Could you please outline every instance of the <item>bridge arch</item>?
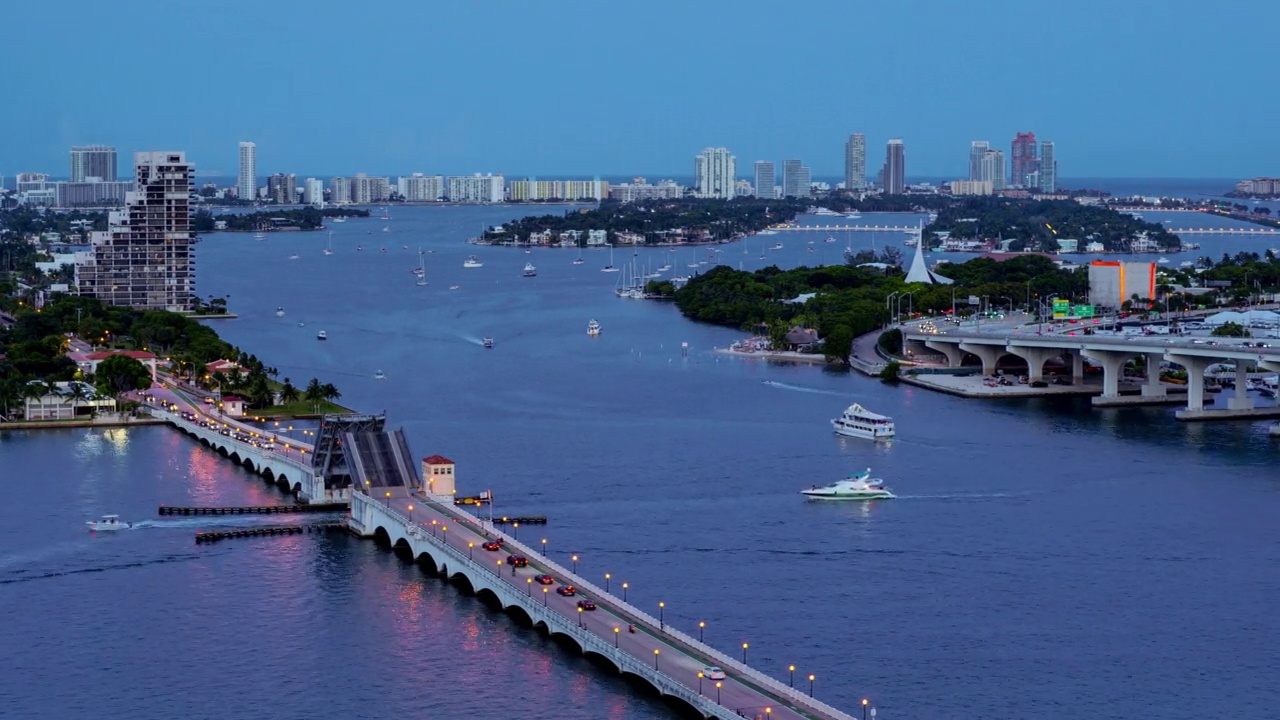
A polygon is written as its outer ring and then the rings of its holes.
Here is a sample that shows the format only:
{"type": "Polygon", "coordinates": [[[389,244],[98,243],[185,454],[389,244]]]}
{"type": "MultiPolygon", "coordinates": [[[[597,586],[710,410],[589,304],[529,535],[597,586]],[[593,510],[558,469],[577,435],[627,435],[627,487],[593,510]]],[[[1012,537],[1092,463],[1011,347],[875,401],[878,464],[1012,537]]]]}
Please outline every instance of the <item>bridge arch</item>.
{"type": "Polygon", "coordinates": [[[383,526],[377,526],[374,531],[373,538],[376,544],[381,547],[390,547],[392,543],[388,532],[383,526]]]}
{"type": "Polygon", "coordinates": [[[275,474],[272,468],[269,466],[264,465],[261,475],[268,481],[273,481],[275,477],[275,474]]]}
{"type": "Polygon", "coordinates": [[[495,591],[488,587],[484,586],[479,586],[476,590],[476,597],[487,605],[499,609],[505,609],[501,599],[495,591]]]}
{"type": "Polygon", "coordinates": [[[533,618],[529,611],[520,604],[516,603],[505,608],[506,612],[520,625],[524,627],[531,627],[534,623],[533,618]]]}
{"type": "Polygon", "coordinates": [[[605,665],[613,669],[616,674],[622,674],[622,668],[608,655],[591,650],[584,650],[584,656],[600,665],[605,665]]]}
{"type": "Polygon", "coordinates": [[[415,559],[412,547],[406,537],[398,537],[392,545],[393,553],[399,558],[411,562],[415,559]]]}

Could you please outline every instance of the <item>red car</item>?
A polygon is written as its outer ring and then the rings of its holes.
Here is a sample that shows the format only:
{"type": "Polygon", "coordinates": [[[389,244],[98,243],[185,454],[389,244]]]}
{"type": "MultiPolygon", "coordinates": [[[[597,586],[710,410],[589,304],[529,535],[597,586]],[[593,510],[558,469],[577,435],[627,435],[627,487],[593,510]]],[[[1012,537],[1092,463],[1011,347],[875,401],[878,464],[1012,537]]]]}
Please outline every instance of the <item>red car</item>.
{"type": "Polygon", "coordinates": [[[484,550],[491,551],[498,551],[502,549],[502,545],[495,541],[491,541],[483,544],[482,546],[484,550]]]}
{"type": "Polygon", "coordinates": [[[534,580],[538,583],[544,585],[549,585],[554,584],[555,580],[551,575],[542,574],[544,575],[535,576],[534,580]]]}
{"type": "Polygon", "coordinates": [[[557,588],[556,592],[564,596],[568,597],[576,595],[576,588],[570,585],[565,585],[557,588]]]}
{"type": "Polygon", "coordinates": [[[584,599],[578,601],[576,605],[584,611],[593,611],[597,609],[596,604],[592,600],[584,598],[584,599]]]}
{"type": "Polygon", "coordinates": [[[526,556],[510,555],[507,558],[507,563],[515,567],[525,567],[529,564],[526,556]]]}

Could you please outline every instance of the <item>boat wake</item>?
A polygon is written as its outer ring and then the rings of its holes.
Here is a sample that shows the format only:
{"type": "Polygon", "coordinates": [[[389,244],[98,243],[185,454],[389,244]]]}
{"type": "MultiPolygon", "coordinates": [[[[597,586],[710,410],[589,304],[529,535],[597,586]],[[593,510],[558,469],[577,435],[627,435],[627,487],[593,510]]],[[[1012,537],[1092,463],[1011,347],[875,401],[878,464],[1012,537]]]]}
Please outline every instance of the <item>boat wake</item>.
{"type": "Polygon", "coordinates": [[[845,394],[837,391],[815,388],[811,388],[766,380],[762,384],[777,388],[800,392],[838,396],[842,396],[845,394]]]}
{"type": "Polygon", "coordinates": [[[917,500],[945,500],[962,501],[996,499],[1007,499],[1027,497],[1031,493],[956,493],[951,494],[907,495],[898,495],[896,499],[917,500]]]}
{"type": "Polygon", "coordinates": [[[158,564],[196,560],[201,558],[202,554],[181,554],[134,562],[129,562],[87,567],[41,572],[37,574],[24,574],[20,571],[8,577],[0,577],[0,585],[59,578],[78,574],[107,572],[117,570],[126,570],[158,564]]]}

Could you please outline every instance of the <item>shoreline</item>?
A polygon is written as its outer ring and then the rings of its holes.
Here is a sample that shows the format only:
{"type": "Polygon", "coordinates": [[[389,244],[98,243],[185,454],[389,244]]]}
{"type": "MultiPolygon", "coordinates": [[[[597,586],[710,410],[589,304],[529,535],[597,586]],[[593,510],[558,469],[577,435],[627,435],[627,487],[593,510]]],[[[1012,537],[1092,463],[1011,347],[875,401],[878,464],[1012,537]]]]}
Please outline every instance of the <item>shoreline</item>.
{"type": "Polygon", "coordinates": [[[67,429],[103,427],[105,428],[154,425],[165,424],[165,420],[157,418],[145,417],[103,417],[94,419],[83,419],[16,421],[0,422],[0,433],[11,430],[67,429]]]}
{"type": "Polygon", "coordinates": [[[713,352],[726,355],[745,358],[805,363],[810,364],[832,364],[824,356],[820,355],[783,351],[761,351],[757,352],[734,350],[727,348],[716,348],[713,352]]]}

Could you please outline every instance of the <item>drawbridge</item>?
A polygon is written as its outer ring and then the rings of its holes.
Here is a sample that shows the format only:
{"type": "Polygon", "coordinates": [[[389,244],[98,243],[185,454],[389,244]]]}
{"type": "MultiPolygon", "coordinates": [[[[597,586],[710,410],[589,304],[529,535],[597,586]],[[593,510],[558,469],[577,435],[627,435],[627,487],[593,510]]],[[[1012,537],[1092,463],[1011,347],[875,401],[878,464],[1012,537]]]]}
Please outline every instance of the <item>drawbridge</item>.
{"type": "Polygon", "coordinates": [[[389,433],[385,428],[385,415],[344,414],[324,416],[317,431],[312,462],[316,485],[323,480],[323,490],[317,486],[311,496],[317,498],[320,491],[325,498],[348,497],[353,489],[394,488],[413,488],[421,485],[419,475],[402,428],[389,433]]]}

